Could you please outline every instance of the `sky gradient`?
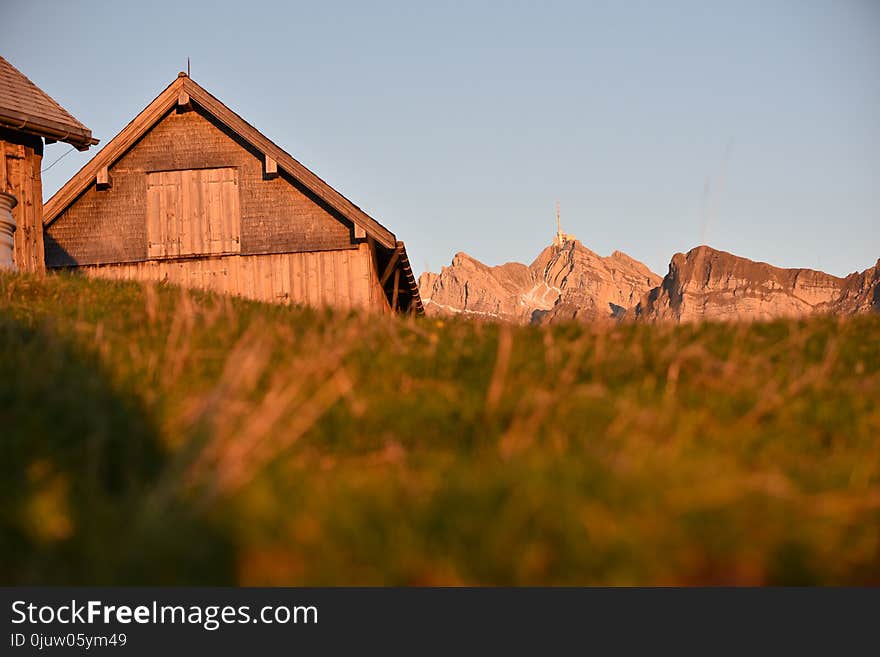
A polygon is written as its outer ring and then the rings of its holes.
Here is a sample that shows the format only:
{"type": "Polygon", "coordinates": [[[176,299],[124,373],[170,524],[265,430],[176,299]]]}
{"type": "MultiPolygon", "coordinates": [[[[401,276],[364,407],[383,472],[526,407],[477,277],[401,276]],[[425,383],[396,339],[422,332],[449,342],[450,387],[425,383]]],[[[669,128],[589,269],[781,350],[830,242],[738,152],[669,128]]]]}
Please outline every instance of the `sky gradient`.
{"type": "MultiPolygon", "coordinates": [[[[529,263],[553,237],[556,201],[561,202],[563,228],[602,255],[621,249],[663,275],[673,254],[701,243],[780,266],[818,268],[840,276],[867,268],[880,258],[880,3],[872,0],[689,2],[299,3],[62,2],[3,0],[0,10],[4,31],[2,54],[91,129],[104,145],[191,62],[191,77],[405,241],[415,270],[438,270],[462,250],[492,265],[512,260],[529,263]]],[[[46,200],[98,151],[67,154],[42,175],[46,200]]],[[[70,149],[65,143],[46,147],[44,168],[70,149]]]]}

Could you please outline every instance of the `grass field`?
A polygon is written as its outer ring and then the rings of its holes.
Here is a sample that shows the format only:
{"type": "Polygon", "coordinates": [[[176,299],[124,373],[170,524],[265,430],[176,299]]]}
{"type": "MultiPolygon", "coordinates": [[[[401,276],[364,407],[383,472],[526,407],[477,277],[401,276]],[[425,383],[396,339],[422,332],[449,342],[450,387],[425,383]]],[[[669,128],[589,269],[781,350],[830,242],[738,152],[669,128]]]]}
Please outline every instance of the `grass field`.
{"type": "Polygon", "coordinates": [[[0,578],[2,584],[591,584],[880,584],[880,316],[737,325],[594,325],[523,328],[466,322],[351,315],[277,307],[156,287],[88,281],[72,276],[31,277],[6,275],[0,278],[0,578]]]}

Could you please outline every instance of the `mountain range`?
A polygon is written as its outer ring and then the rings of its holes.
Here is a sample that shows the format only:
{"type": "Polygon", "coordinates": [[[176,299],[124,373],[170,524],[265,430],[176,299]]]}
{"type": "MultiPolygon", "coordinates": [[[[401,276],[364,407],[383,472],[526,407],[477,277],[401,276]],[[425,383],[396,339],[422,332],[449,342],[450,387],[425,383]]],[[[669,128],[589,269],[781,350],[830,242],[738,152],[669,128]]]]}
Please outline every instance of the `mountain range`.
{"type": "Polygon", "coordinates": [[[553,243],[544,249],[531,265],[513,262],[491,267],[462,252],[455,255],[450,266],[443,267],[440,273],[425,272],[418,281],[426,315],[459,315],[524,324],[552,323],[562,321],[603,321],[627,318],[642,321],[761,320],[825,313],[848,314],[880,311],[880,258],[874,266],[843,278],[810,269],[787,269],[757,262],[703,245],[672,257],[667,274],[662,278],[643,264],[619,250],[603,258],[572,237],[559,233],[553,243]]]}

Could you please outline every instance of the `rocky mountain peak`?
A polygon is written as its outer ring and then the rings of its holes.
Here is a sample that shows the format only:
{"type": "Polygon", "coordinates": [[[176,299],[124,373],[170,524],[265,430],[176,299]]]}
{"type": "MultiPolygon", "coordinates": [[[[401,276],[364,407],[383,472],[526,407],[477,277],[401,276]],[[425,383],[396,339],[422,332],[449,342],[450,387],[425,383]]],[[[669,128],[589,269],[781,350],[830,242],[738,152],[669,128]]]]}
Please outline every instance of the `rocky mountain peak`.
{"type": "Polygon", "coordinates": [[[442,268],[440,274],[426,273],[419,278],[420,289],[427,314],[459,314],[526,323],[536,323],[569,319],[605,319],[621,316],[634,307],[642,295],[660,282],[660,278],[640,262],[618,251],[607,257],[600,256],[572,237],[567,235],[544,249],[529,266],[519,263],[488,266],[463,253],[456,254],[450,266],[442,268]]]}
{"type": "Polygon", "coordinates": [[[427,315],[456,314],[522,323],[541,323],[576,320],[591,321],[628,317],[644,321],[761,320],[826,312],[849,314],[861,312],[880,312],[880,259],[872,268],[841,278],[816,270],[800,268],[781,268],[702,245],[672,256],[666,276],[661,279],[645,265],[619,250],[603,258],[572,236],[558,232],[552,244],[543,249],[529,266],[514,262],[491,267],[461,251],[455,255],[451,263],[438,274],[427,272],[420,277],[419,285],[427,315]]]}
{"type": "Polygon", "coordinates": [[[873,293],[867,271],[844,279],[816,270],[800,268],[781,268],[728,253],[704,245],[673,256],[667,274],[659,287],[645,295],[636,308],[636,316],[650,321],[667,320],[685,321],[702,320],[751,320],[801,316],[844,308],[840,301],[845,291],[850,295],[850,305],[864,305],[864,297],[873,293]]]}

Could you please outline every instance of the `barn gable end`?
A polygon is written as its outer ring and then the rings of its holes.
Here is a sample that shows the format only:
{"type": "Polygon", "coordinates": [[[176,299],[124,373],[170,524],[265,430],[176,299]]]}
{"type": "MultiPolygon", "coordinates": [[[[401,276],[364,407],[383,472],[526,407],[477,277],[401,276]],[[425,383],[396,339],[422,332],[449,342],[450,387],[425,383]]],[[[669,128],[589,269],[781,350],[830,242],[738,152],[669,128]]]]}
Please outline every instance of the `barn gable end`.
{"type": "Polygon", "coordinates": [[[182,74],[46,203],[45,222],[46,265],[79,269],[86,274],[120,279],[163,280],[266,300],[348,307],[362,306],[419,313],[422,307],[403,244],[391,233],[187,77],[182,74]]]}
{"type": "MultiPolygon", "coordinates": [[[[93,184],[46,227],[46,264],[50,267],[136,262],[153,258],[147,233],[148,179],[158,173],[232,169],[236,171],[240,212],[240,254],[315,251],[356,248],[352,223],[340,217],[286,174],[267,179],[260,156],[200,111],[179,112],[172,110],[115,163],[108,167],[109,185],[105,190],[93,184]]],[[[214,252],[207,248],[187,255],[208,255],[214,252]]]]}

